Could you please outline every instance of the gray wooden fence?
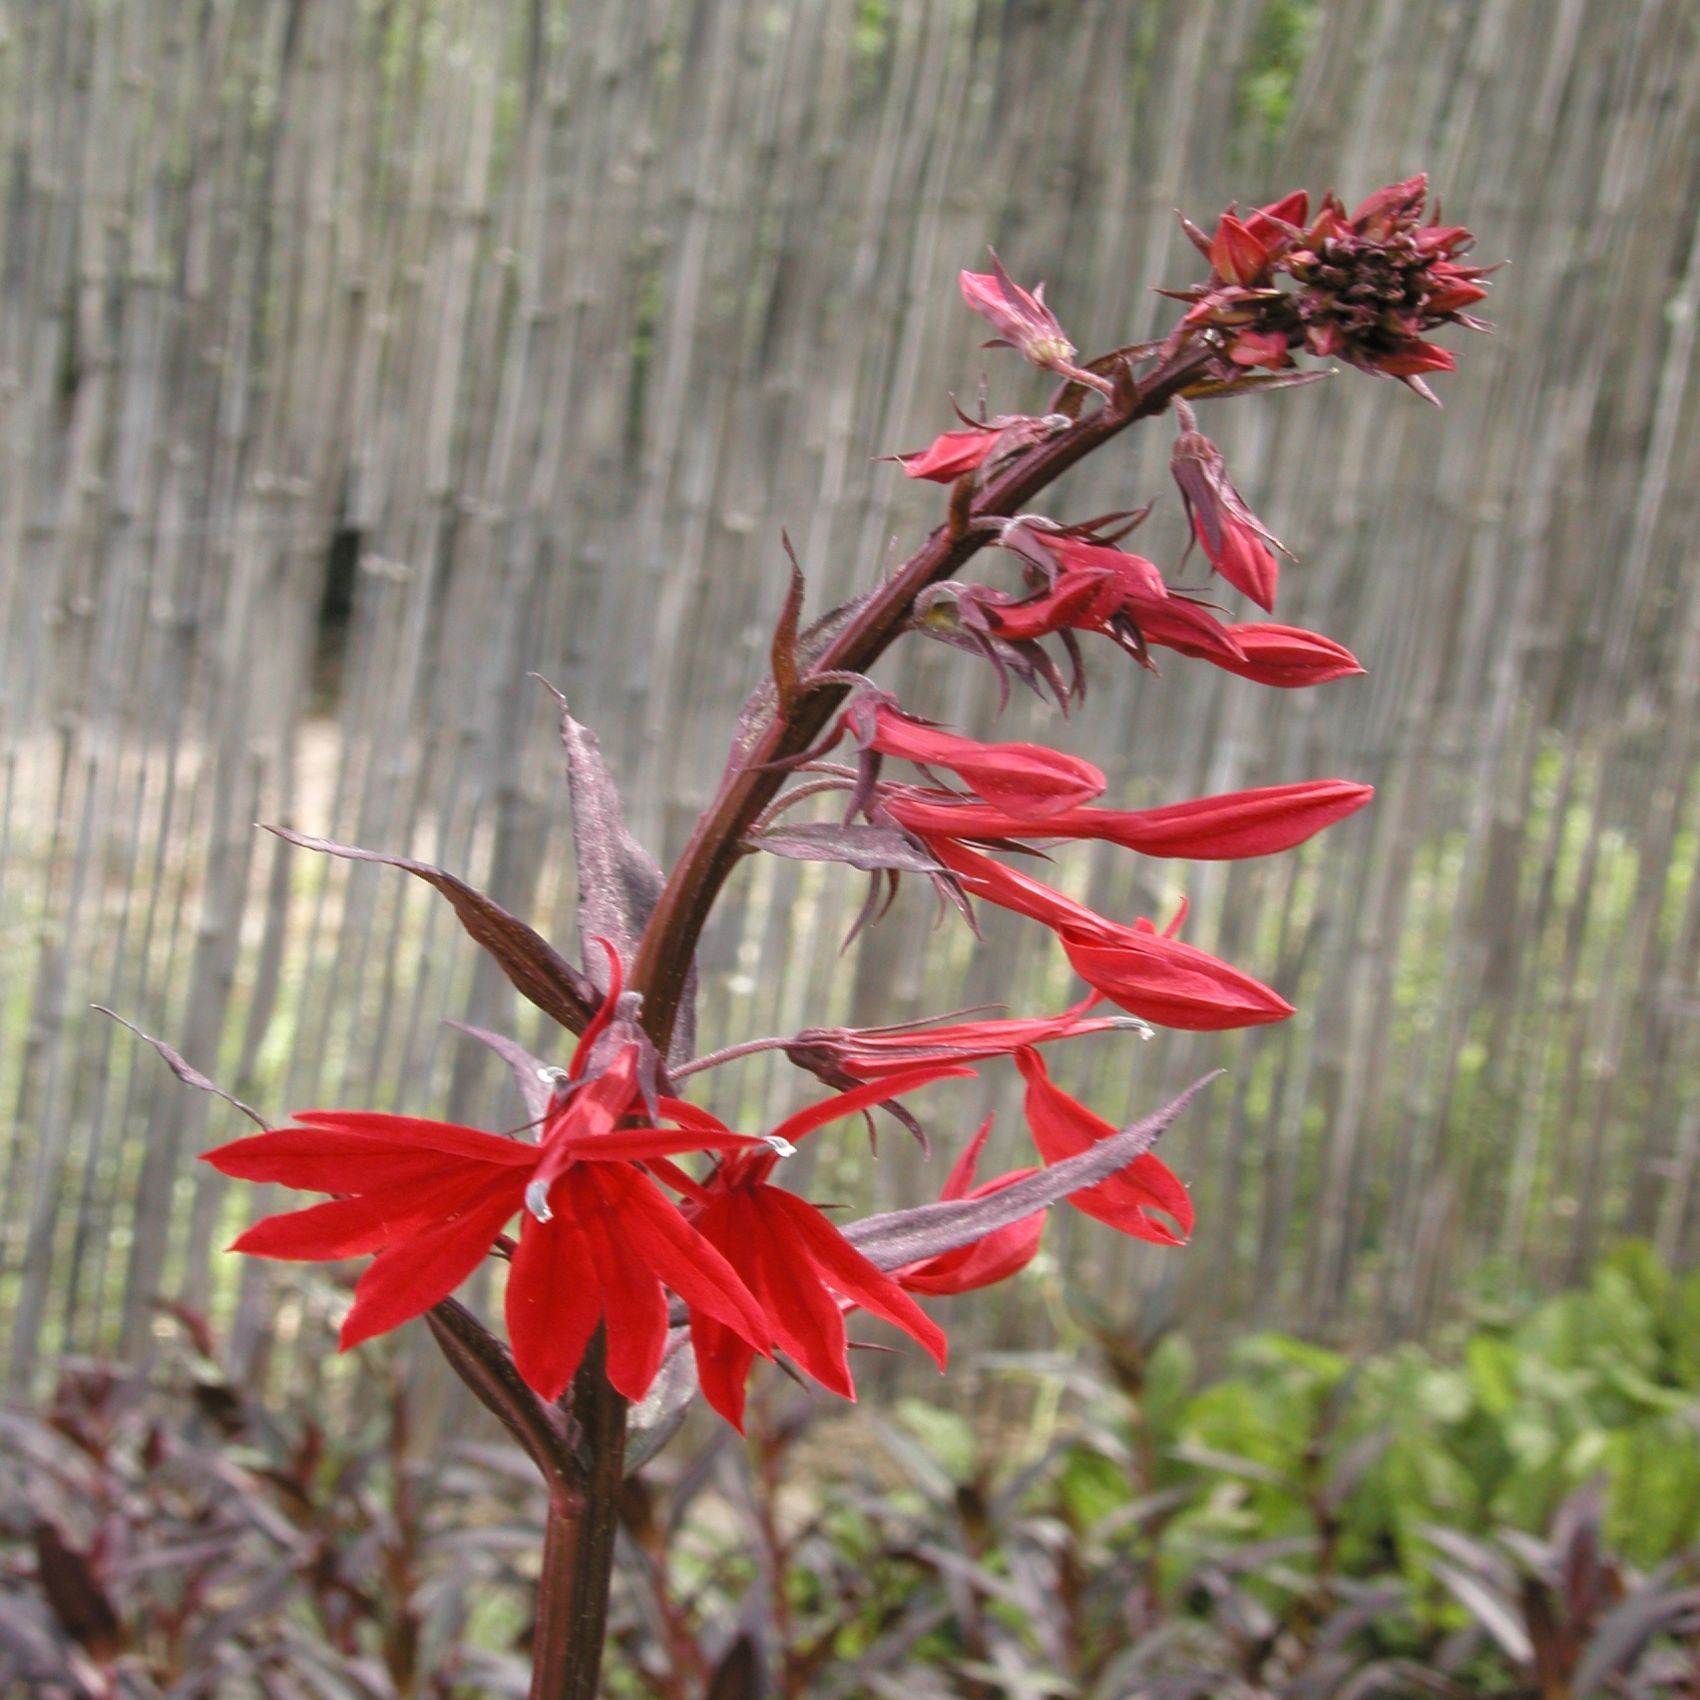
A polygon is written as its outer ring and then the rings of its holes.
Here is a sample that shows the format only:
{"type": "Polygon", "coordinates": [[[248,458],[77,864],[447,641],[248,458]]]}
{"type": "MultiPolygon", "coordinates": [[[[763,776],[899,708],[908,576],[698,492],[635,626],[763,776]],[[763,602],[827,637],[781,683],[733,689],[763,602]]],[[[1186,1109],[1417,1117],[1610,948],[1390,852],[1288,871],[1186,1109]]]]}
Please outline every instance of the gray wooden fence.
{"type": "MultiPolygon", "coordinates": [[[[321,861],[252,830],[257,819],[440,861],[567,936],[573,876],[545,673],[600,735],[645,837],[672,852],[715,780],[736,703],[761,667],[790,528],[820,607],[907,552],[941,504],[871,457],[925,443],[989,369],[994,406],[1033,406],[1044,386],[979,343],[953,282],[993,241],[1090,348],[1147,335],[1174,310],[1151,292],[1198,269],[1175,220],[1306,184],[1355,194],[1425,166],[1501,273],[1492,339],[1470,338],[1440,412],[1354,375],[1208,419],[1248,496],[1302,557],[1283,577],[1281,616],[1349,642],[1370,676],[1310,693],[1273,693],[1179,662],[1155,680],[1097,656],[1088,710],[1063,732],[1018,703],[1000,735],[1053,736],[1105,765],[1129,804],[1332,773],[1376,782],[1378,804],[1298,855],[1228,869],[1069,851],[1063,873],[1109,913],[1165,912],[1191,894],[1191,937],[1270,979],[1301,1007],[1292,1023],[1248,1036],[1094,1042],[1062,1071],[1118,1117],[1216,1061],[1232,1070],[1169,1151],[1199,1197],[1191,1250],[1141,1258],[1061,1223],[1053,1243],[1104,1291],[1159,1283],[1204,1326],[1254,1318],[1368,1336],[1420,1327],[1470,1289],[1551,1285],[1624,1229],[1692,1256],[1700,1145],[1700,880],[1695,879],[1700,670],[1695,345],[1700,293],[1700,22],[1689,0],[13,0],[0,8],[5,243],[0,291],[0,1254],[14,1388],[56,1350],[139,1349],[158,1293],[227,1307],[237,1279],[218,1249],[253,1206],[189,1159],[240,1126],[88,1006],[111,1004],[271,1110],[329,1102],[509,1117],[497,1074],[439,1018],[467,1014],[549,1043],[430,892],[399,873],[321,861]]],[[[923,892],[842,961],[834,951],[862,892],[834,871],[768,864],[742,874],[705,948],[704,1044],[833,1019],[883,1020],[991,997],[1054,1008],[1071,990],[1046,934],[991,917],[987,949],[928,925],[923,892]]],[[[993,693],[970,663],[914,640],[889,675],[913,704],[991,736],[993,693]]],[[[1162,430],[1075,476],[1056,505],[1076,517],[1164,492],[1162,430]]],[[[820,1156],[838,1191],[886,1201],[935,1184],[894,1137],[874,1169],[847,1137],[820,1156]]],[[[335,1296],[311,1270],[248,1283],[247,1326],[295,1337],[335,1296]]],[[[714,1089],[753,1115],[799,1091],[783,1066],[749,1063],[714,1089]]],[[[1173,562],[1182,538],[1170,495],[1142,537],[1173,562]]],[[[980,1312],[985,1337],[1019,1322],[1021,1291],[980,1312]]],[[[940,1127],[981,1106],[939,1093],[940,1127]]]]}

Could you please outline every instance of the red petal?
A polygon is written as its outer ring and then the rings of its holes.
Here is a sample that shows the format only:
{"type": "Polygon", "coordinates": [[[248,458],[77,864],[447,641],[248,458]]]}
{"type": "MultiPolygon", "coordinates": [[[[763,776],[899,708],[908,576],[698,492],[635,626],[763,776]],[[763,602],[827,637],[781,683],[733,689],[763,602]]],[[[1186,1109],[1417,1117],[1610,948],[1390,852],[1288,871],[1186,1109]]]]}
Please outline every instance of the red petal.
{"type": "Polygon", "coordinates": [[[507,1281],[505,1312],[509,1338],[519,1374],[540,1397],[551,1402],[560,1397],[573,1378],[602,1313],[602,1298],[589,1244],[572,1211],[568,1189],[557,1187],[554,1196],[559,1206],[548,1223],[526,1215],[507,1281]]]}
{"type": "Polygon", "coordinates": [[[1102,794],[1107,781],[1101,771],[1088,762],[1042,746],[1025,743],[988,744],[923,725],[883,705],[875,710],[875,730],[868,747],[898,758],[952,769],[980,796],[1024,818],[1040,818],[1102,794]]]}
{"type": "Polygon", "coordinates": [[[891,1099],[929,1083],[946,1078],[974,1076],[976,1070],[954,1059],[922,1063],[812,1105],[782,1121],[769,1136],[771,1140],[795,1143],[814,1130],[860,1110],[891,1099]]]}
{"type": "Polygon", "coordinates": [[[996,446],[1000,433],[993,430],[970,429],[944,432],[924,451],[896,456],[908,477],[950,484],[960,476],[979,467],[996,446]]]}
{"type": "MultiPolygon", "coordinates": [[[[1181,1244],[1192,1228],[1194,1213],[1190,1195],[1164,1163],[1147,1153],[1121,1172],[1070,1197],[1069,1202],[1084,1213],[1133,1236],[1161,1243],[1181,1244]],[[1179,1234],[1147,1212],[1152,1209],[1163,1210],[1179,1223],[1179,1234]]],[[[1053,1084],[1039,1052],[1029,1050],[1017,1053],[1017,1063],[1027,1083],[1025,1110],[1034,1141],[1048,1165],[1083,1152],[1118,1130],[1053,1084]]]]}
{"type": "Polygon", "coordinates": [[[730,1193],[716,1225],[716,1242],[734,1259],[762,1304],[775,1341],[806,1373],[829,1390],[853,1401],[856,1395],[849,1371],[843,1318],[837,1302],[823,1286],[805,1249],[796,1243],[784,1216],[767,1208],[778,1190],[762,1186],[730,1193]]]}
{"type": "Polygon", "coordinates": [[[1204,951],[1156,933],[1101,922],[1097,930],[1062,928],[1058,935],[1071,962],[1082,978],[1129,1012],[1159,1025],[1190,1031],[1218,1031],[1270,1023],[1288,1018],[1294,1008],[1270,989],[1204,951]]]}
{"type": "Polygon", "coordinates": [[[987,1115],[977,1132],[954,1164],[939,1192],[939,1200],[953,1200],[962,1198],[973,1188],[979,1159],[993,1124],[994,1117],[987,1115]]]}
{"type": "MultiPolygon", "coordinates": [[[[445,1175],[439,1173],[407,1185],[385,1188],[366,1196],[338,1200],[263,1219],[240,1236],[230,1249],[250,1255],[300,1260],[331,1260],[373,1253],[412,1230],[454,1215],[462,1200],[491,1178],[486,1172],[460,1167],[445,1175]]],[[[524,1182],[520,1176],[511,1182],[517,1195],[524,1182]]]]}
{"type": "Polygon", "coordinates": [[[460,1215],[409,1235],[380,1253],[358,1283],[354,1304],[341,1328],[340,1343],[343,1349],[396,1327],[448,1296],[483,1260],[497,1234],[519,1206],[518,1188],[512,1179],[504,1175],[468,1197],[460,1215]]]}
{"type": "Polygon", "coordinates": [[[743,1432],[747,1381],[756,1353],[746,1341],[706,1316],[693,1315],[691,1323],[691,1341],[697,1367],[700,1388],[707,1403],[739,1431],[743,1432]]]}
{"type": "Polygon", "coordinates": [[[618,1215],[619,1189],[606,1183],[622,1171],[589,1164],[571,1171],[560,1184],[571,1193],[572,1207],[584,1231],[602,1295],[606,1340],[606,1374],[611,1385],[629,1400],[638,1401],[648,1394],[665,1352],[668,1325],[667,1305],[662,1286],[652,1270],[623,1243],[626,1233],[618,1215]]]}
{"type": "Polygon", "coordinates": [[[694,1310],[704,1313],[738,1333],[766,1356],[770,1336],[766,1314],[733,1267],[708,1240],[691,1225],[651,1180],[633,1170],[597,1171],[601,1193],[614,1198],[623,1233],[629,1238],[633,1254],[694,1310]]]}
{"type": "Polygon", "coordinates": [[[282,1127],[269,1134],[257,1134],[202,1153],[202,1159],[221,1173],[245,1180],[277,1181],[300,1192],[361,1192],[448,1171],[466,1158],[518,1168],[537,1161],[537,1146],[445,1122],[425,1122],[408,1117],[309,1110],[300,1119],[314,1119],[307,1127],[282,1127]],[[399,1133],[372,1129],[371,1122],[399,1125],[399,1133]]]}
{"type": "Polygon", "coordinates": [[[910,1335],[944,1368],[948,1349],[944,1334],[894,1281],[860,1254],[817,1209],[800,1198],[776,1188],[767,1188],[764,1201],[770,1213],[783,1221],[821,1276],[842,1295],[910,1335]]]}

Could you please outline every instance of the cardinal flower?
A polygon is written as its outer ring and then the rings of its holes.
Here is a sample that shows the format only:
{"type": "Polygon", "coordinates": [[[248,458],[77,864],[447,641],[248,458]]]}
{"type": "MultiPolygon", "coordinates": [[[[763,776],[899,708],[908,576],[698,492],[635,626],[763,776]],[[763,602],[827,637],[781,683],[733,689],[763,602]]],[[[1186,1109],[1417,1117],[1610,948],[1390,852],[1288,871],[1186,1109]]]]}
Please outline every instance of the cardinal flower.
{"type": "Polygon", "coordinates": [[[866,751],[952,770],[980,797],[1024,818],[1039,819],[1100,795],[1107,784],[1103,773],[1090,763],[1043,746],[1024,743],[987,744],[950,733],[904,714],[888,701],[865,696],[845,712],[843,723],[866,751]]]}
{"type": "Polygon", "coordinates": [[[990,253],[994,270],[986,275],[962,270],[958,279],[965,303],[999,333],[989,346],[1011,346],[1039,368],[1051,370],[1109,395],[1110,382],[1071,363],[1076,349],[1043,299],[1044,284],[1031,293],[1014,282],[994,252],[990,253]]]}
{"type": "Polygon", "coordinates": [[[232,1248],[261,1257],[327,1261],[374,1254],[340,1332],[343,1349],[401,1325],[446,1297],[477,1268],[514,1214],[526,1212],[507,1283],[506,1316],[517,1369],[541,1398],[555,1399],[569,1382],[598,1323],[606,1324],[608,1380],[627,1398],[643,1398],[659,1367],[667,1335],[666,1287],[756,1350],[767,1350],[765,1313],[730,1266],[685,1220],[652,1178],[636,1166],[691,1150],[736,1154],[765,1144],[703,1121],[691,1106],[663,1097],[659,1116],[682,1126],[656,1126],[643,1104],[643,1047],[628,1039],[609,1058],[599,1042],[620,1003],[617,961],[609,996],[555,1094],[536,1144],[453,1124],[397,1115],[339,1110],[301,1112],[292,1127],[233,1142],[203,1155],[225,1175],[343,1197],[260,1220],[232,1248]]]}
{"type": "Polygon", "coordinates": [[[1365,671],[1351,652],[1333,639],[1301,628],[1262,622],[1222,626],[1219,630],[1239,652],[1239,656],[1223,656],[1213,648],[1172,640],[1160,640],[1182,653],[1194,655],[1240,677],[1275,688],[1303,688],[1360,674],[1365,671]]]}
{"type": "MultiPolygon", "coordinates": [[[[1162,1244],[1183,1244],[1195,1222],[1192,1201],[1184,1186],[1167,1166],[1148,1153],[1109,1179],[1070,1196],[1069,1202],[1082,1212],[1132,1236],[1162,1244]],[[1177,1225],[1173,1228],[1154,1212],[1163,1212],[1177,1225]]],[[[1025,1113],[1036,1144],[1047,1165],[1081,1153],[1118,1130],[1052,1083],[1043,1059],[1035,1049],[1018,1050],[1015,1060],[1026,1082],[1025,1113]]]]}
{"type": "Polygon", "coordinates": [[[1372,786],[1338,779],[1321,779],[1217,795],[1144,810],[1116,810],[1082,807],[1051,815],[1039,826],[991,806],[943,793],[892,787],[882,795],[881,806],[902,827],[920,835],[938,834],[981,843],[1017,844],[1041,835],[1047,839],[1092,839],[1113,843],[1148,856],[1211,860],[1239,859],[1277,853],[1295,846],[1365,805],[1374,794],[1372,786]]]}
{"type": "Polygon", "coordinates": [[[1162,934],[1146,919],[1127,926],[1110,921],[1059,892],[948,837],[923,835],[934,857],[957,876],[965,892],[1040,921],[1054,931],[1076,971],[1090,985],[1126,1011],[1159,1026],[1198,1031],[1228,1030],[1287,1019],[1293,1007],[1266,986],[1200,949],[1182,943],[1172,935],[1184,917],[1185,908],[1162,934]]]}
{"type": "Polygon", "coordinates": [[[1022,415],[999,416],[989,421],[978,421],[963,415],[965,429],[944,432],[924,450],[889,457],[901,463],[908,478],[947,483],[1041,440],[1072,423],[1066,415],[1055,414],[1038,417],[1022,415]]]}
{"type": "MultiPolygon", "coordinates": [[[[805,1373],[835,1393],[854,1399],[841,1300],[863,1309],[907,1333],[944,1368],[946,1337],[892,1278],[859,1253],[815,1205],[768,1182],[779,1152],[819,1127],[942,1078],[971,1075],[974,1071],[950,1061],[935,1062],[861,1086],[798,1112],[773,1129],[762,1149],[728,1159],[707,1183],[699,1185],[663,1164],[670,1183],[687,1193],[695,1231],[733,1267],[760,1304],[766,1320],[760,1343],[781,1347],[805,1373]]],[[[704,1396],[736,1425],[741,1423],[745,1383],[755,1353],[750,1335],[682,1295],[690,1306],[692,1334],[704,1396]]]]}

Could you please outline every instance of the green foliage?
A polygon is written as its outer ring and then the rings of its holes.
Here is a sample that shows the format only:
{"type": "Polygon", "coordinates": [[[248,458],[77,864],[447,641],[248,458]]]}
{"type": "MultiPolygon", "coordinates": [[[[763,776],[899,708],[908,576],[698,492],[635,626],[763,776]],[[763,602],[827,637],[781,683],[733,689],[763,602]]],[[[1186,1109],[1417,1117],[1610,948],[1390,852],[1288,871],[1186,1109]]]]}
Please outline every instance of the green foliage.
{"type": "Polygon", "coordinates": [[[1238,90],[1240,114],[1270,137],[1278,135],[1286,123],[1296,82],[1303,69],[1319,20],[1320,8],[1316,0],[1270,0],[1259,22],[1238,90]]]}

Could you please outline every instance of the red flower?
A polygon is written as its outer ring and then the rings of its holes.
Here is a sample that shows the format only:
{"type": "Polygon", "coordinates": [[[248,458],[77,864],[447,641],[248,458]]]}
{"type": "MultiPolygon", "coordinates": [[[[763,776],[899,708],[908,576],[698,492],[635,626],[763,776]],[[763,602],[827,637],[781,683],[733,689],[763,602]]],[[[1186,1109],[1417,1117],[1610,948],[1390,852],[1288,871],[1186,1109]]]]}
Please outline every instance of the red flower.
{"type": "Polygon", "coordinates": [[[1020,515],[1005,523],[998,538],[998,546],[1017,554],[1054,587],[1079,575],[1108,576],[1124,595],[1159,601],[1169,594],[1158,570],[1151,561],[1103,542],[1095,542],[1067,531],[1039,515],[1020,515]]]}
{"type": "MultiPolygon", "coordinates": [[[[674,1183],[691,1189],[694,1229],[737,1271],[761,1305],[767,1323],[761,1337],[781,1348],[812,1378],[835,1393],[854,1399],[840,1297],[904,1330],[944,1368],[947,1346],[944,1334],[891,1277],[862,1256],[815,1205],[766,1182],[776,1160],[774,1152],[825,1124],[935,1080],[974,1072],[953,1062],[929,1064],[849,1091],[799,1112],[772,1130],[766,1152],[731,1159],[701,1188],[679,1179],[674,1183]]],[[[745,1384],[754,1355],[750,1336],[691,1305],[691,1329],[704,1395],[732,1423],[741,1426],[745,1384]]]]}
{"type": "MultiPolygon", "coordinates": [[[[988,1019],[943,1025],[910,1024],[870,1029],[804,1029],[785,1048],[794,1059],[800,1051],[853,1078],[872,1081],[908,1072],[921,1063],[937,1060],[965,1063],[1009,1054],[1019,1048],[1126,1027],[1126,1018],[1086,1014],[1100,1000],[1094,995],[1059,1015],[1049,1017],[988,1019]]],[[[1030,821],[1016,829],[1031,831],[1030,821]]]]}
{"type": "MultiPolygon", "coordinates": [[[[1108,1179],[1069,1197],[1069,1202],[1084,1213],[1137,1238],[1173,1246],[1184,1243],[1194,1224],[1194,1209],[1188,1191],[1166,1165],[1148,1153],[1108,1179]],[[1161,1210],[1177,1224],[1178,1231],[1152,1212],[1161,1210]]],[[[1017,1051],[1016,1062],[1027,1083],[1025,1113],[1036,1144],[1047,1165],[1075,1156],[1119,1131],[1052,1083],[1043,1060],[1036,1050],[1017,1051]]]]}
{"type": "Polygon", "coordinates": [[[1345,646],[1312,631],[1270,623],[1231,625],[1221,629],[1240,650],[1244,659],[1236,660],[1179,644],[1170,645],[1185,653],[1198,655],[1227,671],[1261,684],[1282,688],[1301,688],[1364,673],[1363,667],[1345,646]]]}
{"type": "Polygon", "coordinates": [[[980,797],[1024,818],[1039,819],[1100,795],[1107,784],[1101,771],[1088,762],[1042,746],[1024,743],[987,744],[955,735],[906,716],[888,702],[865,697],[845,712],[844,723],[864,749],[922,764],[950,768],[980,797]]]}
{"type": "Polygon", "coordinates": [[[1273,609],[1278,568],[1273,550],[1287,551],[1245,504],[1227,474],[1221,452],[1211,440],[1193,428],[1191,410],[1184,401],[1176,404],[1178,413],[1186,427],[1177,439],[1170,464],[1193,532],[1216,571],[1267,611],[1273,609]]]}
{"type": "Polygon", "coordinates": [[[945,836],[923,835],[932,855],[956,875],[968,893],[1039,921],[1054,930],[1077,973],[1103,995],[1131,1013],[1159,1026],[1198,1031],[1226,1030],[1284,1020],[1294,1008],[1266,986],[1216,958],[1171,936],[1184,914],[1162,935],[1144,918],[1129,927],[1108,920],[1053,889],[945,836]]]}
{"type": "Polygon", "coordinates": [[[1053,586],[1023,599],[985,585],[947,581],[928,587],[916,601],[916,616],[921,624],[949,623],[949,613],[940,620],[939,608],[954,608],[955,623],[970,631],[1011,643],[1029,642],[1064,631],[1101,629],[1114,615],[1123,600],[1118,575],[1101,569],[1059,574],[1053,586]]]}
{"type": "Polygon", "coordinates": [[[536,1145],[449,1123],[350,1110],[301,1112],[296,1126],[233,1142],[203,1155],[221,1173],[345,1197],[263,1219],[238,1238],[232,1249],[269,1258],[323,1260],[377,1254],[360,1280],[339,1340],[344,1349],[410,1320],[449,1295],[479,1265],[510,1218],[527,1211],[507,1283],[506,1316],[517,1369],[534,1391],[551,1401],[565,1390],[599,1321],[606,1323],[608,1379],[628,1399],[643,1398],[659,1366],[667,1337],[666,1288],[765,1352],[767,1336],[762,1310],[731,1268],[688,1224],[637,1162],[655,1163],[683,1151],[740,1152],[763,1143],[703,1121],[689,1106],[664,1098],[658,1108],[682,1128],[624,1125],[643,1113],[640,1046],[624,1043],[609,1062],[585,1064],[622,990],[616,962],[609,999],[582,1039],[536,1145]]]}
{"type": "Polygon", "coordinates": [[[977,469],[997,447],[999,433],[989,427],[974,427],[961,430],[944,432],[924,450],[895,456],[909,478],[949,483],[966,473],[977,469]]]}
{"type": "MultiPolygon", "coordinates": [[[[992,1232],[979,1241],[895,1269],[892,1276],[904,1290],[937,1296],[956,1295],[1002,1282],[1026,1267],[1037,1253],[1045,1224],[1045,1211],[1040,1212],[992,1232]]],[[[1007,1172],[977,1186],[975,1182],[978,1160],[993,1122],[989,1116],[949,1173],[938,1195],[941,1201],[978,1198],[993,1194],[1037,1172],[1031,1169],[1007,1172]]]]}
{"type": "Polygon", "coordinates": [[[1294,1014],[1293,1007],[1269,988],[1204,951],[1185,944],[1142,919],[1129,928],[1101,922],[1097,929],[1063,928],[1058,934],[1075,972],[1114,1002],[1156,1025],[1191,1031],[1219,1031],[1278,1022],[1294,1014]]]}
{"type": "Polygon", "coordinates": [[[1238,629],[1225,625],[1195,601],[1180,595],[1170,595],[1159,601],[1125,598],[1122,615],[1144,644],[1157,644],[1238,672],[1245,656],[1235,634],[1238,629]]]}
{"type": "Polygon", "coordinates": [[[922,451],[888,457],[899,461],[908,477],[947,484],[993,460],[1038,442],[1070,423],[1066,415],[1029,416],[1023,415],[1000,416],[989,421],[976,420],[959,414],[964,420],[965,429],[944,432],[922,451]]]}
{"type": "Polygon", "coordinates": [[[991,345],[1010,345],[1036,366],[1056,372],[1108,394],[1112,387],[1105,379],[1071,364],[1076,349],[1043,299],[1043,284],[1031,293],[1015,283],[992,251],[993,272],[983,275],[964,270],[958,276],[964,302],[999,333],[991,345]]]}
{"type": "MultiPolygon", "coordinates": [[[[1372,786],[1336,779],[1324,779],[1217,795],[1144,810],[1074,809],[1048,818],[1041,824],[1044,838],[1100,839],[1154,857],[1221,860],[1267,855],[1290,849],[1366,804],[1374,794],[1372,786]]],[[[1035,836],[1033,824],[987,805],[922,791],[891,789],[882,798],[882,805],[901,826],[922,836],[941,835],[987,843],[1016,843],[1035,836]]]]}

